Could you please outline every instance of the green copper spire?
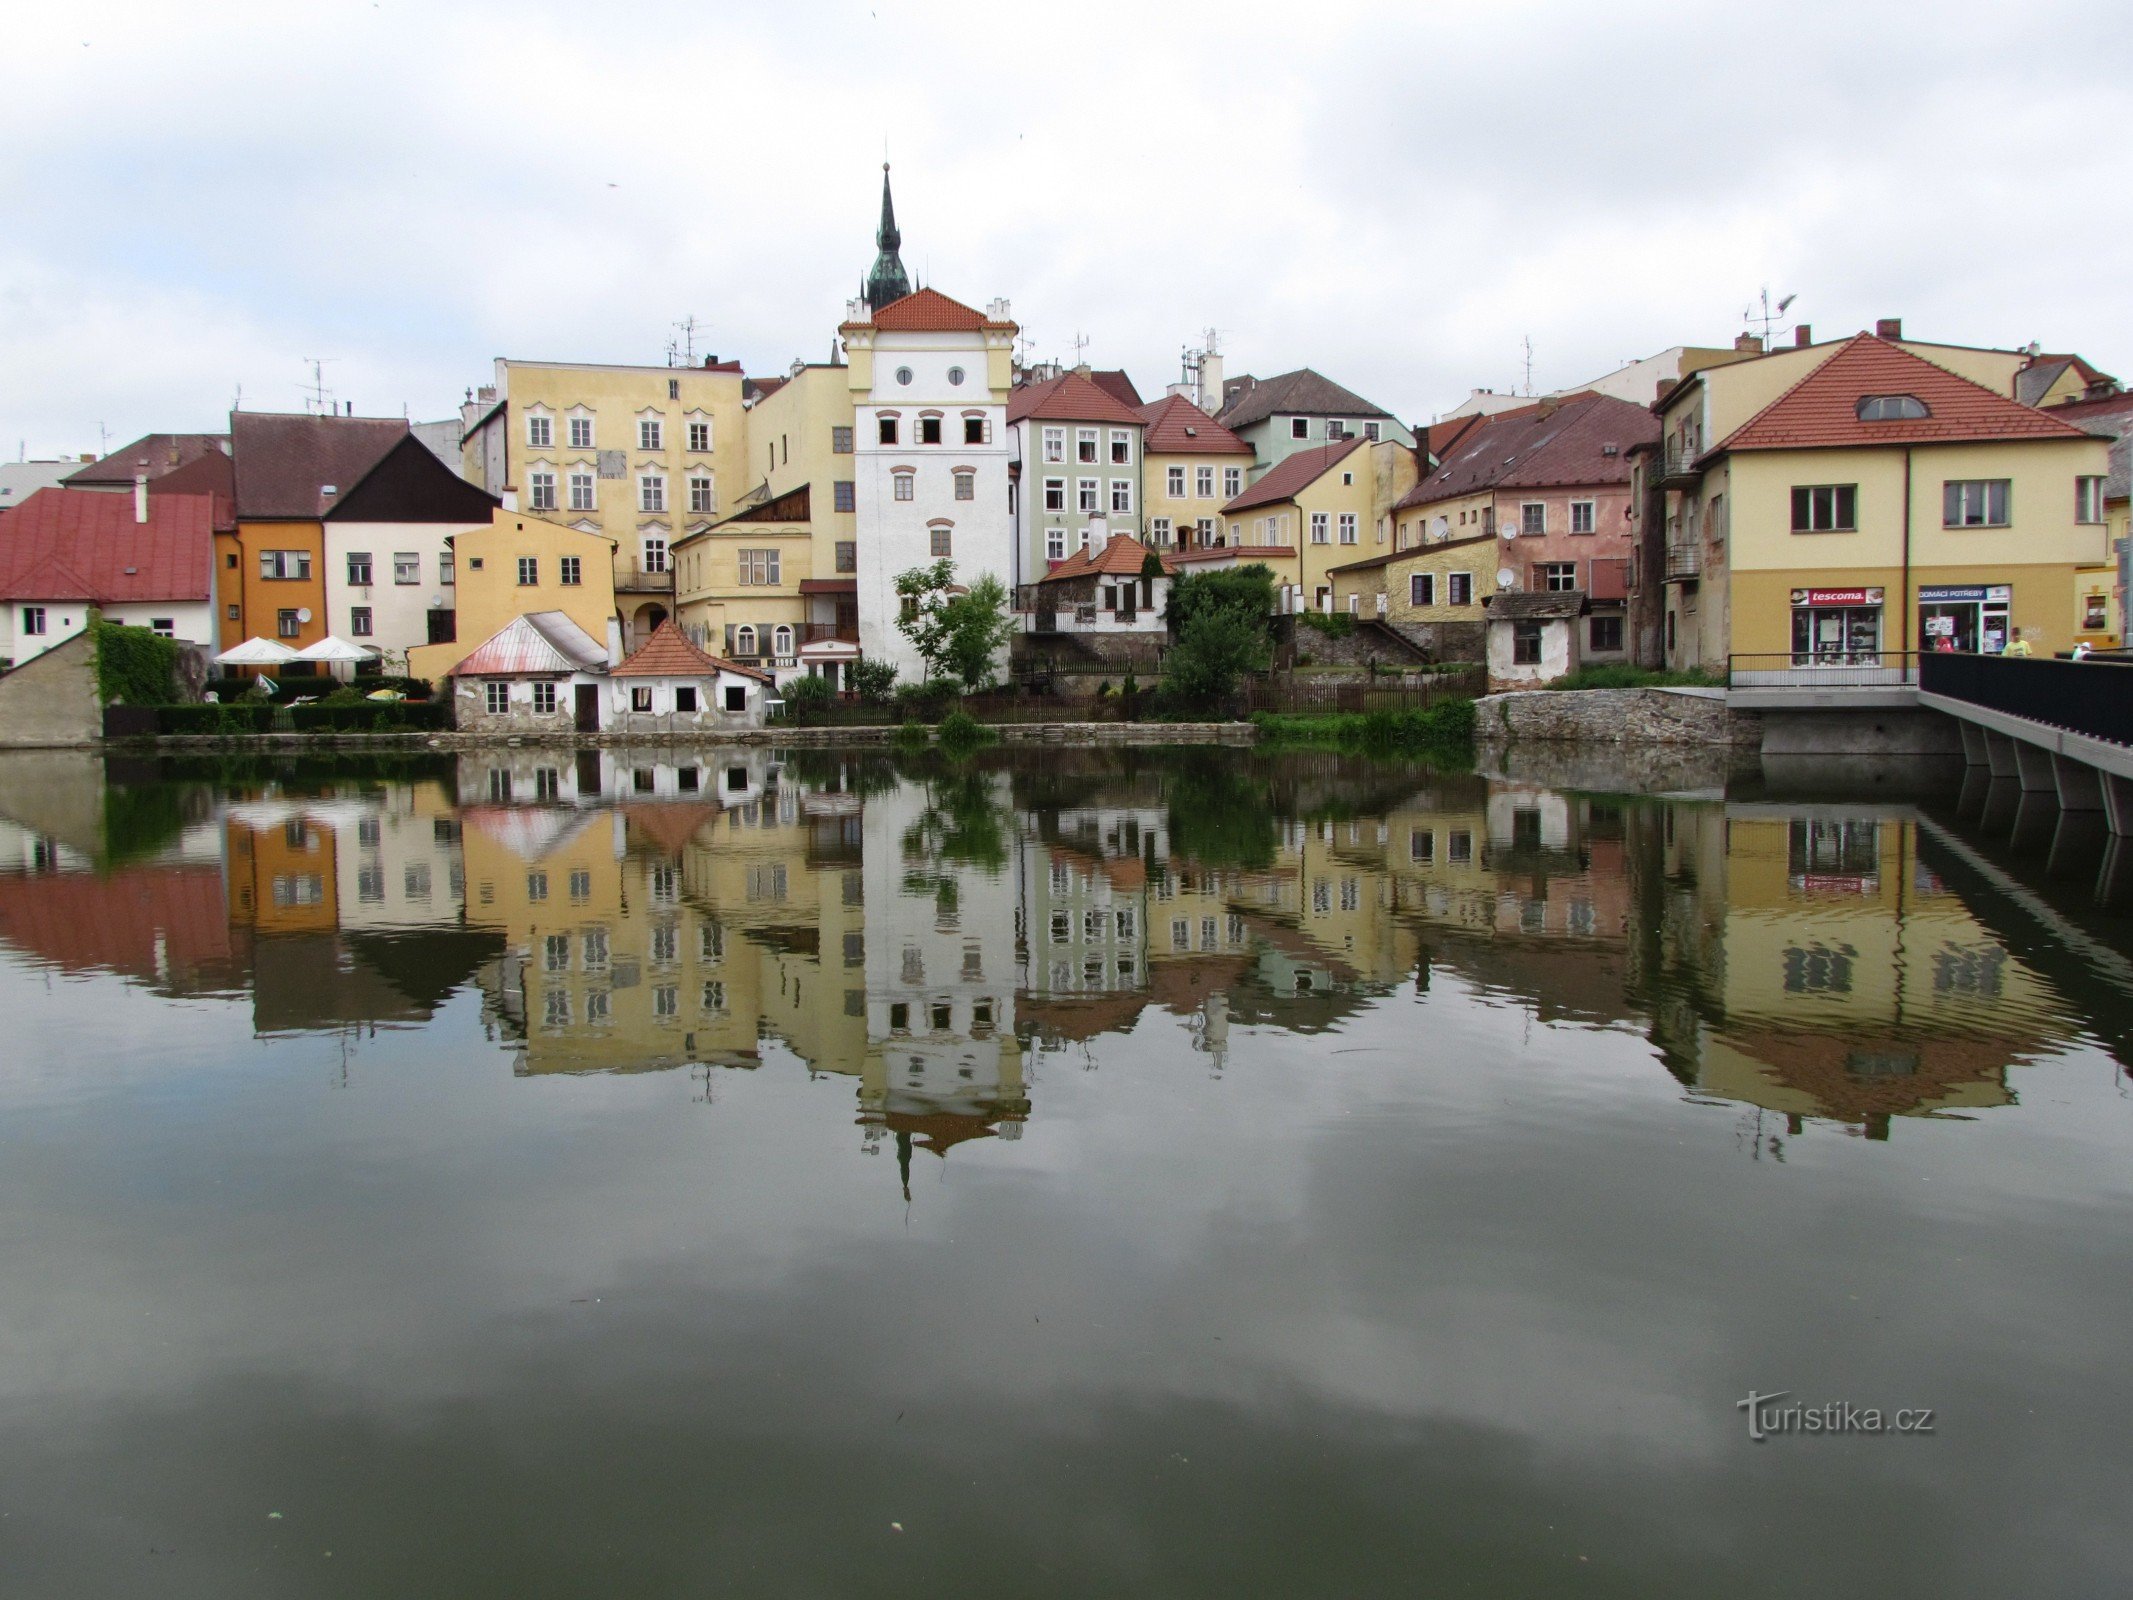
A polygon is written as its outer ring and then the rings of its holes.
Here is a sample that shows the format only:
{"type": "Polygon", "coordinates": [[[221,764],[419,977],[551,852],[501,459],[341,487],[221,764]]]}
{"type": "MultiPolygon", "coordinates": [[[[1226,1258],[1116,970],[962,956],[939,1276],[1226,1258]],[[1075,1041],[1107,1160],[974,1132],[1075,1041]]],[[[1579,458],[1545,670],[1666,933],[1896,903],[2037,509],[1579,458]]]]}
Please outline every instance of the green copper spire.
{"type": "Polygon", "coordinates": [[[899,256],[900,234],[895,222],[889,178],[889,164],[885,162],[880,224],[877,233],[878,254],[870,272],[863,282],[862,297],[873,313],[911,293],[911,285],[899,256]]]}

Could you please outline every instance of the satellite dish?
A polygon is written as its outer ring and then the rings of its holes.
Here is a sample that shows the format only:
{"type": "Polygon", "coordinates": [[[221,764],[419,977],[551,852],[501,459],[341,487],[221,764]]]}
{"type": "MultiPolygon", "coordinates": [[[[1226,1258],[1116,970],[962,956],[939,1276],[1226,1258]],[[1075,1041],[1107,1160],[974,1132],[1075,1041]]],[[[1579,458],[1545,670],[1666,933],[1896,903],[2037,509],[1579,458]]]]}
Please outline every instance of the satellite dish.
{"type": "Polygon", "coordinates": [[[1518,526],[1507,522],[1501,528],[1501,537],[1508,541],[1518,536],[1518,526]]]}
{"type": "Polygon", "coordinates": [[[1509,591],[1514,587],[1516,580],[1515,575],[1510,568],[1501,568],[1496,575],[1496,584],[1499,591],[1509,591]]]}
{"type": "Polygon", "coordinates": [[[300,608],[297,612],[297,619],[300,624],[308,624],[312,619],[312,613],[309,608],[300,608]]]}

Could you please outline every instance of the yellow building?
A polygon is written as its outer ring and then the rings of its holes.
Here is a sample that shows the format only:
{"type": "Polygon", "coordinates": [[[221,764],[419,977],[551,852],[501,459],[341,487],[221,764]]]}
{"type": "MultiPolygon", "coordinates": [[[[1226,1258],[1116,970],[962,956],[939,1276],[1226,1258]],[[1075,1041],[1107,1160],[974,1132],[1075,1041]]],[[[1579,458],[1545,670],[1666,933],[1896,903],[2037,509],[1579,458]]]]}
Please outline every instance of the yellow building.
{"type": "MultiPolygon", "coordinates": [[[[629,366],[497,359],[494,379],[467,408],[461,470],[468,479],[501,498],[507,509],[552,519],[613,540],[613,591],[622,598],[630,648],[646,639],[673,607],[672,544],[736,509],[751,482],[741,365],[713,357],[699,365],[629,366]]],[[[461,638],[473,631],[462,621],[461,638]]]]}
{"type": "Polygon", "coordinates": [[[1647,461],[1664,499],[1665,658],[1670,668],[1720,664],[1730,655],[1762,657],[1762,665],[1847,664],[1938,646],[1998,652],[2018,629],[2037,653],[2069,648],[2077,632],[2081,572],[2104,564],[2104,442],[2007,395],[2020,354],[1907,344],[1865,333],[1836,347],[1816,346],[1700,372],[1676,388],[1661,405],[1662,443],[1647,461]]]}
{"type": "Polygon", "coordinates": [[[1403,548],[1328,569],[1334,611],[1385,618],[1437,653],[1439,659],[1483,660],[1484,597],[1494,592],[1499,553],[1493,532],[1403,548]]]}
{"type": "MultiPolygon", "coordinates": [[[[1416,483],[1414,452],[1403,446],[1353,437],[1291,453],[1222,509],[1227,546],[1221,555],[1233,561],[1263,561],[1289,590],[1291,606],[1329,611],[1334,600],[1330,568],[1358,559],[1366,548],[1382,549],[1388,542],[1391,506],[1416,483]]],[[[1186,555],[1187,564],[1203,557],[1197,550],[1186,555]]]]}
{"type": "Polygon", "coordinates": [[[620,626],[609,536],[583,531],[533,515],[499,510],[489,527],[455,535],[457,639],[450,643],[421,646],[408,652],[409,674],[440,684],[456,664],[493,635],[523,614],[560,610],[595,640],[609,640],[611,623],[620,626]]]}
{"type": "Polygon", "coordinates": [[[821,542],[812,514],[814,489],[806,484],[687,536],[676,547],[676,598],[681,626],[700,647],[737,662],[771,671],[796,669],[799,647],[806,642],[809,599],[803,588],[813,576],[815,558],[821,542]]]}
{"type": "Polygon", "coordinates": [[[1243,493],[1254,462],[1253,448],[1182,395],[1170,395],[1138,408],[1144,422],[1142,496],[1145,541],[1158,550],[1213,547],[1222,529],[1222,507],[1243,493]]]}

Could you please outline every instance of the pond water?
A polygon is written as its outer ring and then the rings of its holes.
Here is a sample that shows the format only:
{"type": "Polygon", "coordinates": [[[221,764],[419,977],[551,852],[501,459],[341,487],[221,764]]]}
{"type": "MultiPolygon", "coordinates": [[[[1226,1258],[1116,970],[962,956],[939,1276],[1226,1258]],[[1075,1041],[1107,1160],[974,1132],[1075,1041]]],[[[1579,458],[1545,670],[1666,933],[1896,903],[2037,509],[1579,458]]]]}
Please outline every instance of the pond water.
{"type": "Polygon", "coordinates": [[[1986,1595],[2122,1593],[2133,1559],[2129,1496],[2133,929],[2094,831],[2006,826],[2008,800],[1954,774],[1635,797],[1321,754],[1062,752],[945,762],[753,750],[633,767],[611,754],[109,772],[86,756],[0,760],[0,1591],[10,1596],[1087,1595],[1986,1595]],[[1879,1413],[1886,1432],[1811,1432],[1799,1406],[1879,1413]]]}

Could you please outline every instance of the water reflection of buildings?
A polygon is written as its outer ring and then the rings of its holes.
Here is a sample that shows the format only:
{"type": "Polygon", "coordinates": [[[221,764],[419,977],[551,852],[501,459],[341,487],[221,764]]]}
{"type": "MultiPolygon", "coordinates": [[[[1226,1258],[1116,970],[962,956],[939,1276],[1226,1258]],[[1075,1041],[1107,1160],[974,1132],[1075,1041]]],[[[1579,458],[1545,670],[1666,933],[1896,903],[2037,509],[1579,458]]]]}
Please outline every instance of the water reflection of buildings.
{"type": "Polygon", "coordinates": [[[1907,806],[1823,808],[1604,799],[1481,777],[1365,777],[1361,792],[1323,761],[1222,792],[1181,762],[998,758],[972,767],[766,751],[559,752],[527,749],[463,756],[451,781],[250,789],[181,829],[154,861],[97,873],[84,849],[26,829],[0,834],[0,939],[65,970],[115,972],[169,994],[249,994],[260,1033],[422,1023],[470,982],[521,1075],[668,1069],[752,1069],[788,1054],[810,1070],[852,1078],[861,1144],[914,1155],[1020,1133],[1044,1057],[1099,1058],[1094,1041],[1159,1019],[1219,1071],[1244,1031],[1327,1032],[1393,997],[1428,1007],[1453,979],[1461,997],[1649,1034],[1664,1064],[1696,1095],[1886,1135],[1893,1117],[1993,1106],[2012,1100],[2007,1070],[2066,1034],[2054,993],[1935,871],[1907,806]],[[1227,792],[1234,825],[1215,828],[1192,807],[1227,792]]]}

